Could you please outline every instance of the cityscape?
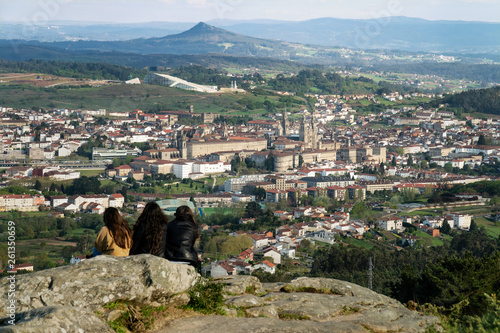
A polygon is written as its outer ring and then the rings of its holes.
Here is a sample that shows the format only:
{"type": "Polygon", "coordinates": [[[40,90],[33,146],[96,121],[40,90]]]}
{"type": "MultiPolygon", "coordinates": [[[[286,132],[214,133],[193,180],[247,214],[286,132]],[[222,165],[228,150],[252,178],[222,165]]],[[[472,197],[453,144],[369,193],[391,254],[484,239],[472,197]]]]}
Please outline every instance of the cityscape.
{"type": "MultiPolygon", "coordinates": [[[[39,307],[50,308],[69,323],[59,327],[38,313],[40,324],[69,331],[144,332],[216,331],[217,321],[243,332],[258,330],[332,332],[338,323],[346,324],[337,331],[473,332],[498,330],[500,250],[500,65],[498,45],[486,38],[457,40],[462,30],[491,34],[500,30],[499,22],[436,21],[394,15],[390,22],[365,17],[329,19],[320,33],[318,20],[286,21],[281,17],[258,20],[251,11],[242,19],[238,5],[222,8],[235,19],[208,16],[200,23],[136,21],[137,32],[126,31],[117,21],[104,25],[72,15],[66,22],[58,14],[21,36],[16,16],[2,24],[0,47],[0,261],[3,323],[33,329],[32,313],[39,307]],[[199,235],[195,245],[201,266],[199,273],[150,255],[99,258],[92,255],[106,209],[116,208],[132,230],[147,204],[155,201],[171,222],[179,206],[187,206],[194,212],[199,235]],[[345,34],[375,23],[381,30],[366,44],[348,45],[345,34]],[[413,31],[402,44],[399,33],[413,24],[435,31],[428,45],[413,31]],[[79,279],[94,279],[92,274],[103,281],[89,282],[97,291],[82,291],[79,279]],[[132,290],[125,280],[144,289],[132,290]],[[452,33],[441,22],[455,25],[452,33]]],[[[206,3],[180,4],[174,6],[194,6],[193,18],[206,3]]],[[[65,11],[65,5],[55,0],[50,8],[65,11]]]]}

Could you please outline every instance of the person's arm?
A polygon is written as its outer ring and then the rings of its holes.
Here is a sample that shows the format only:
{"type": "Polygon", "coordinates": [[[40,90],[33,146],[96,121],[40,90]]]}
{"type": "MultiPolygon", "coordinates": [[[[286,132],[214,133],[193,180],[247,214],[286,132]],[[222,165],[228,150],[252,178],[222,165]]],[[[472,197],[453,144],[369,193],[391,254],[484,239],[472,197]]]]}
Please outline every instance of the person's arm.
{"type": "Polygon", "coordinates": [[[107,227],[103,227],[97,236],[95,243],[95,248],[100,252],[104,254],[109,248],[112,241],[112,238],[109,231],[107,227]]]}

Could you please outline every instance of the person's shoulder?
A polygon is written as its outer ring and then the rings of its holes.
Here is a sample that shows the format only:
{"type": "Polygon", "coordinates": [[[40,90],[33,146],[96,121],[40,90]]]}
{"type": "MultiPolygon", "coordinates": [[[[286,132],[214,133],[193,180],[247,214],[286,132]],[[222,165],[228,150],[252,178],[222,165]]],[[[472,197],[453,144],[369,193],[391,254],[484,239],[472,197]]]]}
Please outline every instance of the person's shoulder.
{"type": "Polygon", "coordinates": [[[100,233],[104,233],[109,232],[109,228],[107,226],[103,226],[100,231],[100,233]]]}

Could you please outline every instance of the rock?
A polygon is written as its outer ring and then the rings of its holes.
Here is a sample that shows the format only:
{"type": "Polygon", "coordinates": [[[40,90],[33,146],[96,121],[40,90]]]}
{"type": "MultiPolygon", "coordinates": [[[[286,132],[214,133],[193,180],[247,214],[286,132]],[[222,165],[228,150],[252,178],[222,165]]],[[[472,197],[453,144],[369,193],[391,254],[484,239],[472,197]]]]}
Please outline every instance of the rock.
{"type": "Polygon", "coordinates": [[[282,288],[286,286],[287,284],[288,283],[279,282],[277,283],[262,283],[262,287],[264,291],[269,292],[280,292],[282,288]]]}
{"type": "Polygon", "coordinates": [[[63,332],[72,333],[99,333],[114,332],[105,321],[98,317],[88,310],[76,307],[54,306],[50,306],[17,313],[15,325],[8,326],[7,319],[0,319],[0,326],[5,326],[0,329],[0,333],[59,333],[63,332]]]}
{"type": "Polygon", "coordinates": [[[244,295],[242,296],[234,297],[230,299],[226,300],[225,304],[234,306],[235,307],[243,307],[243,308],[259,306],[263,304],[263,300],[260,298],[254,295],[244,295]]]}
{"type": "Polygon", "coordinates": [[[259,281],[257,277],[253,276],[229,276],[231,277],[226,277],[215,279],[215,282],[225,284],[224,291],[229,294],[234,294],[239,295],[251,292],[254,293],[259,293],[263,291],[261,282],[259,281]]]}
{"type": "Polygon", "coordinates": [[[349,333],[365,333],[369,332],[362,327],[347,323],[316,322],[310,321],[298,321],[292,320],[288,321],[270,318],[231,318],[220,316],[210,316],[206,317],[201,317],[181,319],[174,320],[169,326],[163,329],[156,331],[156,333],[190,333],[194,332],[215,333],[226,332],[251,333],[332,333],[342,332],[349,333]]]}
{"type": "Polygon", "coordinates": [[[116,320],[125,312],[122,310],[113,310],[109,312],[106,319],[109,322],[111,322],[116,320]]]}
{"type": "Polygon", "coordinates": [[[250,317],[259,317],[274,318],[278,319],[279,317],[278,312],[275,306],[273,305],[266,305],[266,306],[250,308],[245,310],[246,314],[250,317]]]}
{"type": "Polygon", "coordinates": [[[238,317],[238,311],[236,309],[232,308],[230,308],[224,307],[223,310],[224,311],[226,316],[234,318],[238,317]]]}
{"type": "MultiPolygon", "coordinates": [[[[441,330],[440,320],[433,316],[425,316],[405,308],[402,304],[395,300],[355,284],[338,280],[318,278],[299,278],[282,286],[278,284],[262,286],[268,290],[276,290],[280,287],[288,292],[272,292],[260,297],[253,295],[234,296],[227,299],[226,304],[243,309],[248,317],[255,317],[252,321],[241,318],[228,321],[221,319],[220,323],[226,322],[232,330],[244,332],[362,332],[370,331],[377,332],[424,332],[428,327],[435,326],[437,331],[441,330]],[[262,321],[259,317],[268,317],[269,321],[262,321]]],[[[211,328],[213,317],[201,317],[193,323],[187,319],[185,325],[183,320],[175,321],[172,327],[176,327],[175,332],[180,332],[188,331],[191,324],[195,327],[199,321],[204,332],[219,332],[216,324],[211,328]],[[206,320],[205,325],[200,323],[206,320]]],[[[242,286],[248,283],[248,277],[233,276],[231,280],[231,286],[240,286],[238,291],[244,290],[242,286]],[[239,278],[243,278],[241,282],[237,282],[239,278]]],[[[160,332],[171,332],[167,329],[160,332]]]]}
{"type": "MultiPolygon", "coordinates": [[[[173,316],[166,322],[157,321],[166,327],[156,326],[157,332],[191,332],[195,331],[221,333],[229,330],[237,332],[336,332],[342,333],[367,332],[424,332],[432,327],[439,332],[443,330],[438,317],[425,316],[406,308],[397,301],[355,284],[339,280],[319,278],[299,278],[287,283],[261,284],[257,278],[252,276],[233,276],[214,280],[224,285],[226,294],[225,310],[228,316],[202,316],[198,313],[183,312],[182,316],[173,316]],[[237,318],[243,314],[251,318],[237,318]],[[263,290],[269,293],[262,295],[263,290]]],[[[73,265],[16,276],[16,325],[0,328],[0,332],[28,333],[77,332],[111,332],[107,323],[94,313],[105,304],[116,301],[128,302],[139,313],[142,306],[152,306],[186,304],[189,299],[187,291],[200,277],[191,266],[174,264],[164,259],[149,255],[142,255],[122,258],[102,256],[73,265]]],[[[6,310],[9,281],[5,278],[0,281],[0,311],[6,310]]],[[[119,317],[122,312],[114,310],[102,316],[110,321],[119,317]]],[[[139,319],[138,324],[145,326],[139,319]]]]}
{"type": "MultiPolygon", "coordinates": [[[[18,276],[16,280],[16,295],[17,305],[16,310],[20,312],[47,306],[70,306],[81,307],[96,311],[104,304],[118,300],[145,305],[159,306],[165,304],[184,302],[189,298],[178,295],[186,292],[196,281],[199,276],[191,266],[174,264],[165,259],[150,254],[126,257],[101,256],[75,264],[18,276]]],[[[5,278],[0,283],[0,311],[5,315],[9,282],[5,278]]]]}

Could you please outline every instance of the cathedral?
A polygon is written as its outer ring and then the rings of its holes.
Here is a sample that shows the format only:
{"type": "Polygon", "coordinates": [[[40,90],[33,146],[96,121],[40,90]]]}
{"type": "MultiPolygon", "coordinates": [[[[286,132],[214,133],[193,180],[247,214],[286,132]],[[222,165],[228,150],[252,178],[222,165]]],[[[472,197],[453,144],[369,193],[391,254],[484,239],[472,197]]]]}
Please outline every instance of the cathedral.
{"type": "Polygon", "coordinates": [[[299,140],[305,143],[305,149],[321,149],[321,142],[318,138],[318,130],[314,113],[312,113],[312,118],[309,124],[307,121],[304,113],[300,126],[299,133],[299,140]]]}

